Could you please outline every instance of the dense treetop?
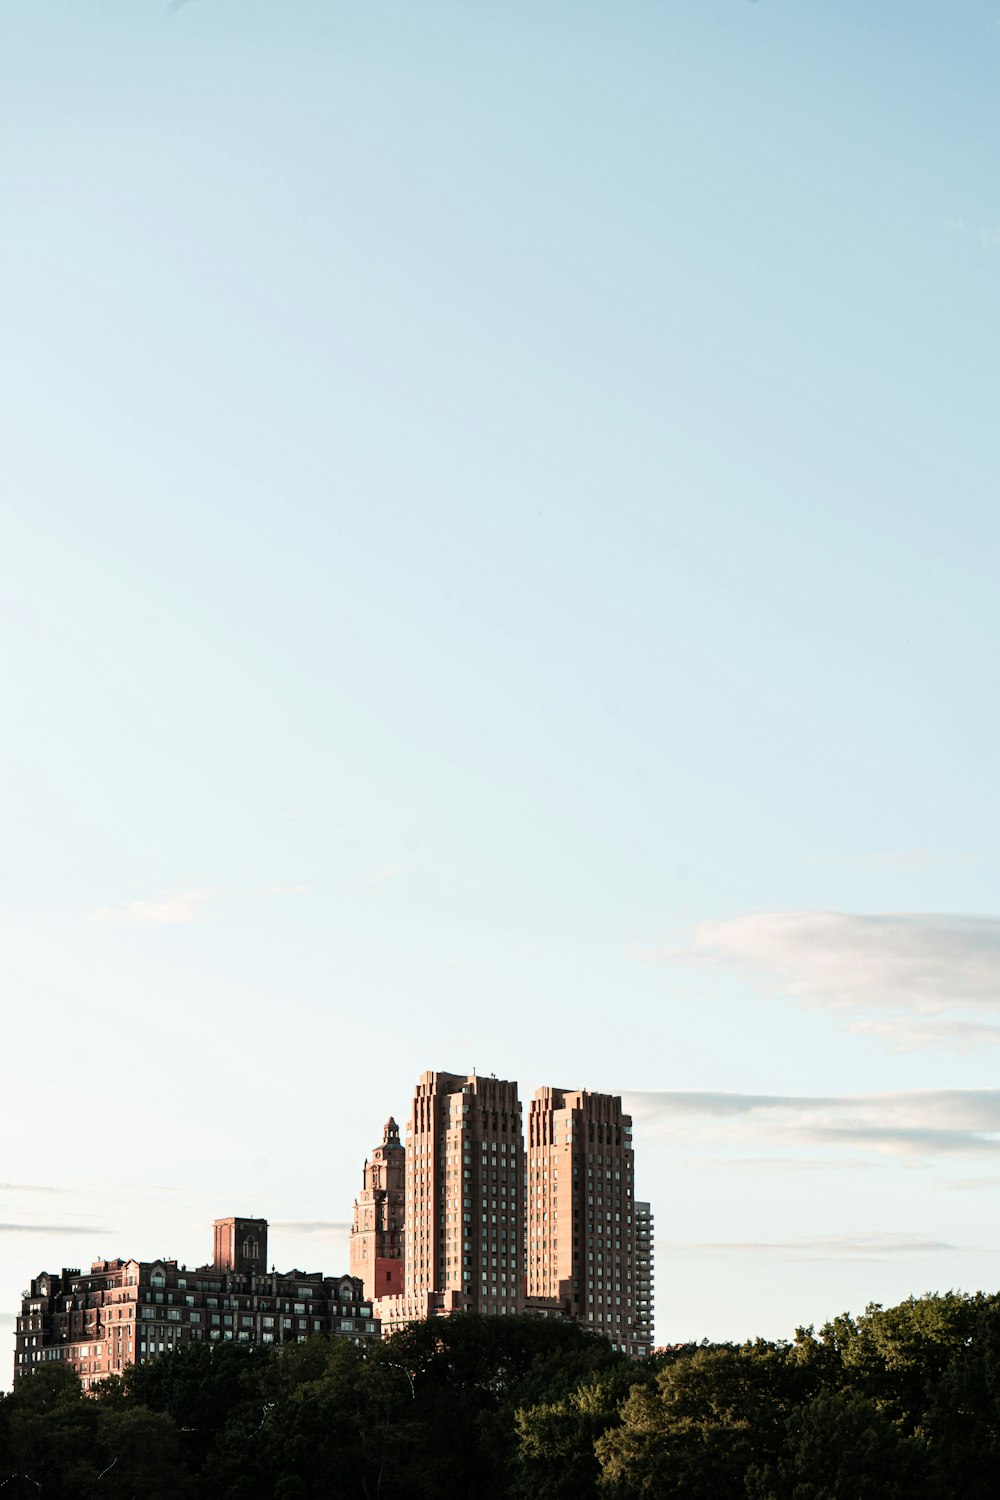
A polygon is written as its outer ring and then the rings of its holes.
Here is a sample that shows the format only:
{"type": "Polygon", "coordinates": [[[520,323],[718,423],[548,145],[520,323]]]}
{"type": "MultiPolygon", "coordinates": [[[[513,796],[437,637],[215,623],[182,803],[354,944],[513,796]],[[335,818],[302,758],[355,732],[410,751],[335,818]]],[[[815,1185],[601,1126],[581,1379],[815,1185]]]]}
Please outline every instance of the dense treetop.
{"type": "Polygon", "coordinates": [[[685,1345],[633,1363],[575,1324],[466,1315],[413,1326],[374,1346],[316,1339],[278,1351],[265,1346],[190,1344],[106,1382],[94,1396],[84,1396],[74,1372],[56,1363],[41,1368],[0,1399],[0,1486],[5,1500],[76,1500],[92,1494],[102,1500],[355,1500],[635,1500],[639,1497],[775,1500],[994,1500],[1000,1468],[1000,1295],[947,1293],[837,1318],[820,1330],[799,1329],[793,1342],[685,1345]]]}

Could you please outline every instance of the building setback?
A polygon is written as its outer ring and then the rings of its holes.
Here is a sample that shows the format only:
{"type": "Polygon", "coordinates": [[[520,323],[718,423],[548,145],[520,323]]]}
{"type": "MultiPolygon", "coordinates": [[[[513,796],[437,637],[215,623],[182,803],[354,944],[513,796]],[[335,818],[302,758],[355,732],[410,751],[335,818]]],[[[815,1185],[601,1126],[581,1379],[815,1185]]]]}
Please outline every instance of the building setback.
{"type": "Polygon", "coordinates": [[[649,1202],[635,1202],[636,1239],[636,1326],[637,1354],[653,1352],[654,1266],[653,1233],[654,1219],[649,1202]]]}
{"type": "Polygon", "coordinates": [[[15,1381],[46,1361],[62,1361],[77,1370],[84,1388],[191,1340],[255,1342],[278,1345],[318,1335],[359,1340],[379,1337],[379,1326],[361,1280],[353,1276],[327,1277],[319,1273],[267,1271],[267,1221],[260,1219],[228,1218],[215,1221],[213,1263],[191,1270],[171,1259],[148,1261],[114,1259],[94,1261],[89,1273],[64,1268],[59,1275],[41,1272],[23,1298],[15,1336],[15,1381]]]}
{"type": "MultiPolygon", "coordinates": [[[[639,1316],[638,1278],[640,1233],[634,1194],[634,1164],[631,1117],[623,1113],[619,1096],[547,1087],[538,1090],[529,1107],[526,1161],[526,1265],[528,1298],[556,1300],[570,1317],[606,1337],[621,1351],[637,1357],[650,1353],[648,1276],[644,1317],[639,1316]]],[[[643,1254],[649,1257],[648,1206],[643,1254]]]]}
{"type": "Polygon", "coordinates": [[[522,1192],[523,1148],[521,1110],[516,1083],[479,1076],[426,1071],[414,1091],[406,1143],[404,1288],[401,1295],[381,1297],[375,1311],[387,1330],[426,1317],[462,1311],[504,1315],[522,1312],[524,1305],[522,1192]]]}

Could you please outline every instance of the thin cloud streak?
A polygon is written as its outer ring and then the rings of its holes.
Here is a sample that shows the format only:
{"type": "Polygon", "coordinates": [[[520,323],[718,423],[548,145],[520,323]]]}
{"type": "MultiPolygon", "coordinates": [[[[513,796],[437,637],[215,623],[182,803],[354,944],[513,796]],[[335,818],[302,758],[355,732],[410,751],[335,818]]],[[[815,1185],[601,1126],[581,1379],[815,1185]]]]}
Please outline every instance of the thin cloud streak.
{"type": "Polygon", "coordinates": [[[969,1178],[958,1178],[944,1179],[933,1184],[935,1191],[970,1191],[980,1193],[1000,1188],[1000,1176],[980,1176],[969,1178]]]}
{"type": "Polygon", "coordinates": [[[27,1234],[38,1235],[42,1234],[108,1236],[115,1235],[117,1231],[102,1227],[74,1225],[46,1224],[0,1223],[0,1234],[27,1234]]]}
{"type": "Polygon", "coordinates": [[[178,924],[195,922],[203,919],[205,903],[216,893],[206,887],[168,893],[159,897],[135,900],[118,907],[101,907],[93,909],[88,915],[88,921],[94,923],[114,922],[118,921],[135,924],[178,924]]]}
{"type": "Polygon", "coordinates": [[[834,1171],[862,1171],[881,1170],[885,1163],[844,1158],[734,1155],[692,1156],[685,1152],[682,1160],[676,1164],[700,1173],[705,1170],[749,1172],[804,1173],[834,1171]]]}
{"type": "Polygon", "coordinates": [[[942,1156],[990,1156],[1000,1154],[1000,1090],[927,1090],[850,1096],[815,1096],[729,1093],[720,1091],[675,1091],[627,1093],[622,1097],[628,1110],[650,1131],[688,1141],[696,1129],[701,1153],[711,1139],[720,1139],[729,1151],[742,1145],[779,1147],[801,1156],[803,1148],[841,1146],[851,1151],[893,1157],[911,1164],[942,1156]]]}
{"type": "Polygon", "coordinates": [[[270,1230],[282,1230],[305,1234],[324,1234],[331,1233],[340,1234],[347,1233],[352,1226],[346,1221],[305,1220],[275,1221],[271,1220],[269,1226],[270,1230]]]}
{"type": "Polygon", "coordinates": [[[952,1050],[965,1054],[981,1045],[990,1046],[1000,1044],[1000,1025],[950,1018],[936,1018],[921,1020],[894,1017],[882,1019],[870,1018],[854,1022],[847,1029],[852,1035],[873,1036],[889,1041],[897,1053],[906,1053],[932,1047],[936,1050],[952,1050]]]}
{"type": "Polygon", "coordinates": [[[860,1232],[853,1234],[814,1236],[773,1241],[683,1241],[657,1240],[656,1248],[669,1256],[770,1256],[788,1260],[829,1260],[876,1261],[909,1256],[931,1256],[958,1251],[960,1247],[942,1240],[902,1233],[860,1232]]]}
{"type": "Polygon", "coordinates": [[[0,1183],[0,1192],[57,1194],[65,1193],[67,1189],[53,1186],[33,1184],[15,1183],[0,1183]]]}

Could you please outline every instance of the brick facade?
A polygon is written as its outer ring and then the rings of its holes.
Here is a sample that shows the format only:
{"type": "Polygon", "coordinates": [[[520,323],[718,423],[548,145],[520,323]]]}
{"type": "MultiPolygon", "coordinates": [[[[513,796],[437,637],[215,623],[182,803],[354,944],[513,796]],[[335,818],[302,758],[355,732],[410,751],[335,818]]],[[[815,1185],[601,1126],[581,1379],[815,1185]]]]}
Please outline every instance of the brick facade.
{"type": "Polygon", "coordinates": [[[86,1390],[98,1381],[192,1340],[257,1342],[276,1345],[303,1340],[315,1334],[356,1339],[379,1338],[380,1329],[360,1279],[351,1276],[331,1277],[294,1270],[284,1273],[266,1270],[267,1222],[259,1219],[229,1218],[214,1222],[214,1263],[191,1270],[173,1260],[99,1260],[86,1273],[66,1267],[57,1275],[42,1271],[23,1298],[15,1336],[15,1381],[44,1362],[58,1360],[76,1369],[86,1390]]]}
{"type": "MultiPolygon", "coordinates": [[[[461,1311],[571,1318],[610,1339],[622,1351],[638,1358],[652,1350],[652,1217],[649,1205],[635,1203],[632,1119],[622,1112],[620,1097],[579,1090],[539,1089],[529,1107],[527,1151],[524,1145],[516,1083],[472,1075],[424,1073],[415,1089],[405,1148],[405,1224],[404,1285],[400,1294],[379,1296],[374,1307],[386,1332],[414,1321],[461,1311]]],[[[351,1268],[360,1275],[366,1234],[372,1244],[368,1203],[369,1166],[366,1162],[366,1190],[354,1211],[359,1256],[351,1268]]]]}
{"type": "Polygon", "coordinates": [[[382,1297],[375,1307],[387,1330],[418,1318],[464,1310],[503,1315],[523,1311],[522,1122],[516,1083],[473,1075],[424,1072],[415,1090],[406,1140],[406,1199],[405,1286],[401,1297],[382,1297]]]}

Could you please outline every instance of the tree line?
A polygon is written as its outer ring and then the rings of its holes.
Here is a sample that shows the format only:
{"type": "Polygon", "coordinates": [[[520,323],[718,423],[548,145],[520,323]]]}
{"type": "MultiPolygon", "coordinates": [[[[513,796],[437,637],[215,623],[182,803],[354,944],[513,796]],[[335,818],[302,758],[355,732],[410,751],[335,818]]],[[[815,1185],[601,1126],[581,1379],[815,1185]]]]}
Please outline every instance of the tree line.
{"type": "Polygon", "coordinates": [[[704,1500],[995,1500],[1000,1490],[1000,1295],[950,1293],[923,1297],[796,1331],[794,1341],[680,1345],[634,1363],[573,1323],[466,1315],[418,1324],[370,1346],[318,1339],[285,1347],[192,1343],[110,1379],[86,1397],[73,1371],[58,1363],[44,1364],[0,1399],[0,1500],[134,1500],[586,1500],[680,1497],[704,1500]]]}

